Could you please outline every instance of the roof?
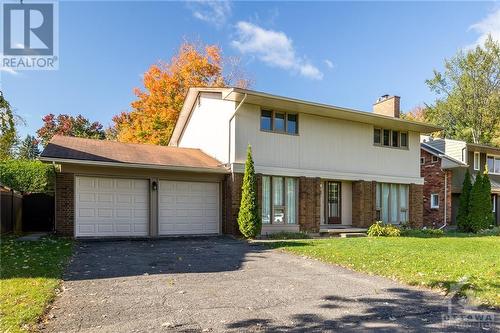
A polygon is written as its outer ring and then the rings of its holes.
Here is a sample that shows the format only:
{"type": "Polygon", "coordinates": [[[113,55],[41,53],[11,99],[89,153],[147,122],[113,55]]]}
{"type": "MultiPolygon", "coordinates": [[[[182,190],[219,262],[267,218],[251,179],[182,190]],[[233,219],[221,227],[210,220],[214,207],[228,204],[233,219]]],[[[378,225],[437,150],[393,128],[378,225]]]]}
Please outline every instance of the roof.
{"type": "Polygon", "coordinates": [[[477,151],[485,153],[498,154],[500,155],[500,147],[497,147],[481,144],[467,143],[467,147],[470,148],[471,148],[475,151],[477,151]]]}
{"type": "Polygon", "coordinates": [[[463,167],[467,167],[468,165],[467,164],[448,155],[447,155],[442,151],[424,142],[421,142],[421,148],[434,155],[447,160],[448,163],[443,163],[443,167],[446,168],[463,167]]]}
{"type": "Polygon", "coordinates": [[[236,88],[190,88],[186,97],[171,139],[169,145],[176,146],[188,121],[198,96],[202,92],[220,92],[223,100],[252,104],[273,109],[279,109],[340,119],[371,124],[381,127],[390,127],[391,129],[413,131],[421,133],[431,133],[442,130],[442,128],[434,125],[376,114],[375,113],[346,108],[297,99],[270,94],[246,89],[236,88]]]}
{"type": "Polygon", "coordinates": [[[169,147],[146,144],[123,143],[112,141],[80,138],[56,135],[51,140],[42,153],[40,160],[47,161],[86,164],[94,164],[114,166],[142,167],[178,170],[187,170],[226,173],[227,169],[222,166],[220,162],[198,149],[188,148],[169,147]]]}

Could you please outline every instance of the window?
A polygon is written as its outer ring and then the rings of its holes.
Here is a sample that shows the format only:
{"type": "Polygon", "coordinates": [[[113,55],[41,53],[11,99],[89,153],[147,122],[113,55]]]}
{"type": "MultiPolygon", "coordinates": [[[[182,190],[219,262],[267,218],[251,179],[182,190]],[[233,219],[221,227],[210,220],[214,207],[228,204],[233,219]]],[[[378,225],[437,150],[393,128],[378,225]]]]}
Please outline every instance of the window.
{"type": "Polygon", "coordinates": [[[422,157],[420,159],[420,164],[423,165],[425,164],[425,159],[426,158],[422,157]]]}
{"type": "Polygon", "coordinates": [[[375,128],[374,131],[374,144],[379,145],[380,145],[381,141],[381,129],[379,129],[375,128]]]}
{"type": "Polygon", "coordinates": [[[260,121],[261,126],[261,130],[272,131],[272,111],[268,111],[262,110],[261,113],[261,123],[260,121]]]}
{"type": "Polygon", "coordinates": [[[405,132],[401,132],[401,136],[400,145],[401,147],[406,148],[408,147],[408,134],[405,132]]]}
{"type": "Polygon", "coordinates": [[[298,134],[298,118],[297,114],[287,114],[287,133],[292,134],[298,134]]]}
{"type": "Polygon", "coordinates": [[[438,156],[433,155],[432,157],[432,161],[433,163],[438,162],[438,156]]]}
{"type": "Polygon", "coordinates": [[[432,209],[436,209],[439,208],[439,195],[437,194],[431,194],[431,207],[432,209]]]}
{"type": "Polygon", "coordinates": [[[386,129],[374,128],[373,141],[374,145],[376,145],[397,148],[408,148],[408,132],[402,132],[394,130],[386,129]]]}
{"type": "Polygon", "coordinates": [[[399,142],[400,132],[398,131],[392,131],[392,146],[395,147],[399,147],[399,142]]]}
{"type": "Polygon", "coordinates": [[[377,218],[387,223],[398,224],[407,222],[409,217],[408,215],[409,209],[409,185],[401,184],[397,184],[377,183],[376,192],[376,202],[377,218]]]}
{"type": "Polygon", "coordinates": [[[274,116],[274,131],[279,132],[285,132],[285,114],[283,113],[275,113],[274,116]]]}
{"type": "Polygon", "coordinates": [[[492,212],[495,213],[496,213],[497,197],[496,195],[492,195],[492,212]]]}
{"type": "Polygon", "coordinates": [[[262,224],[297,224],[297,209],[298,193],[297,179],[275,176],[262,176],[262,224]]]}
{"type": "Polygon", "coordinates": [[[289,114],[285,112],[276,112],[268,110],[261,110],[261,115],[260,126],[261,130],[266,131],[271,131],[279,133],[298,134],[298,114],[289,114]]]}
{"type": "Polygon", "coordinates": [[[478,152],[474,152],[474,170],[480,170],[480,153],[478,152]]]}
{"type": "Polygon", "coordinates": [[[493,156],[489,155],[487,156],[487,160],[488,172],[491,173],[496,174],[500,174],[500,156],[493,156]]]}
{"type": "Polygon", "coordinates": [[[383,145],[386,146],[390,146],[390,130],[385,130],[384,128],[383,133],[383,145]]]}

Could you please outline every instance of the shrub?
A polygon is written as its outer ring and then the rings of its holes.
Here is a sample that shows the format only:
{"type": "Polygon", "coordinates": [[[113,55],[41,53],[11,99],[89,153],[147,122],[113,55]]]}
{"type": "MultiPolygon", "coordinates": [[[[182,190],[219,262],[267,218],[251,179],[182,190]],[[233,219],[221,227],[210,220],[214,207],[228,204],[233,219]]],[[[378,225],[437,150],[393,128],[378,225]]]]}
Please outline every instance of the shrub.
{"type": "Polygon", "coordinates": [[[498,227],[494,227],[491,229],[487,229],[481,230],[477,233],[481,235],[492,236],[500,236],[500,227],[496,226],[498,227]]]}
{"type": "Polygon", "coordinates": [[[470,195],[469,216],[468,227],[463,231],[476,233],[481,230],[489,228],[492,225],[493,221],[491,202],[491,186],[488,174],[482,175],[478,172],[470,195]]]}
{"type": "Polygon", "coordinates": [[[54,182],[54,167],[49,164],[45,164],[40,161],[22,160],[7,160],[0,163],[0,182],[4,185],[22,192],[47,192],[53,190],[54,182]]]}
{"type": "Polygon", "coordinates": [[[401,233],[400,229],[397,227],[393,225],[389,224],[385,224],[381,221],[377,221],[369,227],[368,232],[367,230],[367,235],[371,237],[399,237],[401,233]]]}
{"type": "Polygon", "coordinates": [[[440,229],[410,229],[402,231],[401,235],[405,237],[420,237],[427,238],[436,237],[440,237],[444,236],[444,231],[440,229]]]}
{"type": "Polygon", "coordinates": [[[297,239],[310,239],[311,237],[309,234],[301,232],[289,232],[283,231],[281,232],[270,234],[266,238],[278,240],[297,239]]]}
{"type": "Polygon", "coordinates": [[[457,226],[460,231],[466,231],[470,230],[469,223],[470,225],[469,214],[469,208],[470,196],[472,185],[469,171],[467,168],[465,175],[462,188],[462,192],[460,195],[459,207],[457,217],[457,226]]]}
{"type": "Polygon", "coordinates": [[[257,199],[257,184],[250,144],[247,149],[247,156],[242,187],[242,195],[239,213],[238,216],[238,223],[240,232],[247,238],[254,238],[261,233],[261,220],[258,212],[257,199]]]}

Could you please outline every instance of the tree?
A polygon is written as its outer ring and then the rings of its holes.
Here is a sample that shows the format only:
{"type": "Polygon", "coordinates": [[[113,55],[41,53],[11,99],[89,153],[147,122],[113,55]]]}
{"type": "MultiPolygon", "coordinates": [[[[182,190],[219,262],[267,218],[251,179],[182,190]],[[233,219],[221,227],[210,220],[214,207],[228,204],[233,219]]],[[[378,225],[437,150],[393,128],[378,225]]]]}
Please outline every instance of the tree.
{"type": "Polygon", "coordinates": [[[425,116],[432,122],[445,128],[444,136],[475,143],[486,144],[498,143],[498,136],[500,132],[500,44],[489,36],[483,45],[467,51],[459,51],[456,56],[449,60],[445,60],[445,68],[443,72],[434,71],[434,77],[426,82],[430,89],[439,96],[434,105],[430,105],[425,116]]]}
{"type": "Polygon", "coordinates": [[[469,231],[474,233],[489,228],[493,221],[491,195],[491,186],[489,178],[486,171],[484,175],[480,173],[477,174],[476,179],[471,191],[469,213],[469,231]]]}
{"type": "Polygon", "coordinates": [[[468,232],[471,228],[469,226],[470,222],[469,217],[469,207],[470,197],[472,186],[469,170],[467,168],[465,175],[462,188],[462,192],[460,195],[460,199],[457,217],[457,224],[458,228],[462,231],[468,232]]]}
{"type": "Polygon", "coordinates": [[[25,193],[34,192],[45,192],[53,190],[55,173],[54,166],[50,164],[43,163],[38,160],[33,161],[23,160],[11,160],[13,159],[0,162],[0,183],[14,189],[25,193]]]}
{"type": "Polygon", "coordinates": [[[28,135],[26,137],[21,143],[19,147],[18,156],[19,159],[32,160],[36,159],[40,154],[40,151],[38,146],[39,142],[38,141],[34,136],[28,135]]]}
{"type": "Polygon", "coordinates": [[[260,234],[261,230],[261,219],[258,212],[257,197],[257,183],[252,156],[251,146],[249,145],[247,149],[247,156],[244,173],[242,188],[242,195],[239,213],[238,216],[238,223],[240,232],[247,238],[254,238],[260,234]]]}
{"type": "Polygon", "coordinates": [[[410,111],[406,113],[402,113],[401,116],[402,119],[408,120],[422,122],[427,122],[426,115],[427,108],[422,106],[416,106],[410,111]]]}
{"type": "Polygon", "coordinates": [[[16,128],[16,119],[13,111],[10,104],[4,97],[2,92],[0,90],[0,161],[13,157],[13,151],[16,145],[18,140],[16,128]]]}
{"type": "Polygon", "coordinates": [[[231,58],[223,59],[221,51],[217,46],[211,45],[203,47],[185,41],[180,47],[178,52],[169,63],[160,62],[150,67],[143,77],[144,90],[138,89],[133,90],[138,99],[131,103],[132,110],[128,112],[123,112],[113,118],[114,125],[108,132],[119,141],[124,142],[148,143],[163,145],[167,145],[169,141],[189,87],[225,87],[233,84],[245,88],[249,83],[239,69],[236,61],[231,58]],[[224,75],[226,69],[230,69],[228,74],[224,75]],[[229,68],[223,68],[226,63],[229,68]]]}
{"type": "Polygon", "coordinates": [[[101,139],[105,139],[105,133],[101,124],[97,121],[93,122],[81,115],[75,117],[67,114],[61,114],[56,117],[54,114],[48,114],[42,118],[44,124],[37,132],[37,134],[40,139],[43,146],[45,147],[53,136],[57,134],[58,135],[72,136],[86,138],[101,139]]]}
{"type": "Polygon", "coordinates": [[[482,189],[483,198],[482,201],[484,205],[483,210],[484,208],[484,220],[482,223],[482,229],[486,229],[493,225],[495,220],[493,213],[493,205],[491,195],[491,183],[487,166],[486,167],[483,178],[482,189]]]}

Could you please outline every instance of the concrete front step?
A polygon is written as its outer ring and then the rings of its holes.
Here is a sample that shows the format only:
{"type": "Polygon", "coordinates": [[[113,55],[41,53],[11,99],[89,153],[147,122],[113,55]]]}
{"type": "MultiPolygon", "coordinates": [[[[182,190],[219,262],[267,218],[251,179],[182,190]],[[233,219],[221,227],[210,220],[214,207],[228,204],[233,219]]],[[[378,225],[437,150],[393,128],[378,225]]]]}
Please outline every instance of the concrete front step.
{"type": "Polygon", "coordinates": [[[365,228],[347,227],[349,228],[320,228],[319,233],[323,233],[332,234],[336,235],[344,233],[344,234],[353,233],[366,233],[367,229],[365,228]]]}

